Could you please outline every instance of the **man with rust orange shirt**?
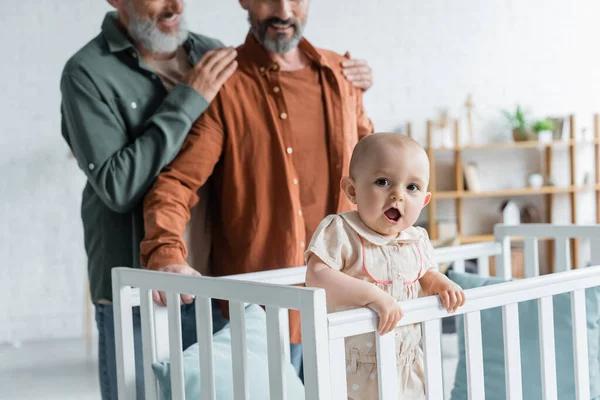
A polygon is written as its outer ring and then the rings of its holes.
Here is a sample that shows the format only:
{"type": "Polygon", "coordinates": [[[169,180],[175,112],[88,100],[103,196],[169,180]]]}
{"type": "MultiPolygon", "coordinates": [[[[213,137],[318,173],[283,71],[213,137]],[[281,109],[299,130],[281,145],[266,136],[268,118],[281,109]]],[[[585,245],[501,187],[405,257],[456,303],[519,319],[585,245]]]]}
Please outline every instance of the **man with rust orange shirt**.
{"type": "MultiPolygon", "coordinates": [[[[183,237],[192,207],[198,202],[197,190],[211,177],[212,250],[211,271],[213,275],[220,276],[302,265],[305,247],[321,220],[329,214],[351,210],[351,205],[339,189],[341,176],[347,174],[352,150],[359,139],[374,131],[363,107],[361,90],[352,85],[342,71],[343,63],[349,59],[333,52],[313,47],[302,35],[310,0],[240,0],[242,7],[248,11],[251,28],[244,44],[238,48],[237,69],[202,116],[195,122],[178,155],[160,175],[144,201],[145,238],[141,246],[142,265],[149,269],[186,274],[197,274],[186,262],[187,250],[183,237]]],[[[293,312],[290,316],[292,361],[299,370],[301,363],[299,316],[293,312]]],[[[155,302],[164,303],[164,294],[155,293],[155,302]]],[[[364,80],[370,85],[370,70],[366,66],[364,80]]]]}

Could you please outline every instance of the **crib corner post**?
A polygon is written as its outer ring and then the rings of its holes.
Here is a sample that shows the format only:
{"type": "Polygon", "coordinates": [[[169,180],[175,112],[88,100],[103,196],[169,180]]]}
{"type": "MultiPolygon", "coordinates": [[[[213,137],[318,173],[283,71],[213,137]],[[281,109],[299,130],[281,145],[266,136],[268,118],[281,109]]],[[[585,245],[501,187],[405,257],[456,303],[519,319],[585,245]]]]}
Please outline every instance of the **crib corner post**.
{"type": "Polygon", "coordinates": [[[112,278],[113,308],[116,360],[118,395],[119,399],[127,400],[136,398],[136,377],[134,353],[134,339],[133,326],[132,303],[132,290],[131,286],[123,285],[121,278],[121,273],[124,268],[113,268],[111,272],[112,278]]]}
{"type": "Polygon", "coordinates": [[[504,231],[504,226],[499,224],[494,226],[494,234],[496,242],[500,243],[501,247],[501,252],[495,258],[495,266],[496,268],[495,275],[502,278],[506,280],[512,280],[511,245],[511,238],[504,231]]]}

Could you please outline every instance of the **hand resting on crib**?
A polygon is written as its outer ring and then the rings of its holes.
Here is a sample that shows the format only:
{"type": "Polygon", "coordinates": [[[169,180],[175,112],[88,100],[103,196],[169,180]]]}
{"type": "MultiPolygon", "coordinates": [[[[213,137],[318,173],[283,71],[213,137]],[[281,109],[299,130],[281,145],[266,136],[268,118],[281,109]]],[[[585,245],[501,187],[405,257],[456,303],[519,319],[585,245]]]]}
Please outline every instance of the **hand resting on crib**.
{"type": "Polygon", "coordinates": [[[442,306],[450,312],[455,312],[457,308],[464,305],[466,300],[465,295],[461,287],[452,281],[447,277],[445,275],[434,269],[430,269],[418,280],[424,293],[429,296],[434,295],[438,295],[442,303],[442,306]]]}
{"type": "MultiPolygon", "coordinates": [[[[383,335],[393,330],[403,315],[402,309],[395,298],[371,283],[348,275],[340,271],[333,269],[326,264],[317,256],[313,254],[307,261],[306,287],[317,287],[325,289],[328,302],[351,307],[369,307],[379,315],[378,334],[383,335]]],[[[443,306],[451,313],[466,302],[463,290],[444,275],[433,269],[426,272],[419,280],[422,288],[427,295],[439,295],[443,306]]]]}
{"type": "MultiPolygon", "coordinates": [[[[156,270],[158,271],[185,275],[196,276],[202,275],[197,271],[192,268],[188,265],[184,264],[170,264],[160,268],[156,270]]],[[[157,305],[162,306],[166,306],[167,300],[165,292],[161,291],[153,290],[152,294],[153,300],[157,305]]],[[[180,296],[182,304],[191,304],[194,299],[194,295],[181,294],[180,296]]]]}

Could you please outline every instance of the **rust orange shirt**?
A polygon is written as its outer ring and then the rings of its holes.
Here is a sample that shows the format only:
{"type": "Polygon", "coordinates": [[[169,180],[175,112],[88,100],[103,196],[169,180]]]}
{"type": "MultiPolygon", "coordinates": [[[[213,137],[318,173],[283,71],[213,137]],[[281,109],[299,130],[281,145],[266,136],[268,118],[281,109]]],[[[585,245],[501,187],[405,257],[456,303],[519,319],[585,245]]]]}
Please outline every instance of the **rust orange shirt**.
{"type": "Polygon", "coordinates": [[[306,231],[307,244],[323,217],[334,212],[331,206],[331,183],[328,148],[328,140],[323,94],[323,88],[320,81],[319,70],[315,63],[305,68],[295,71],[281,71],[280,76],[281,92],[285,99],[288,109],[294,153],[292,160],[299,175],[292,183],[299,186],[300,194],[300,203],[302,208],[306,231]],[[319,166],[319,173],[314,173],[314,168],[306,167],[312,165],[319,166]]]}
{"type": "MultiPolygon", "coordinates": [[[[193,206],[198,202],[197,191],[212,175],[211,196],[212,243],[211,274],[218,276],[304,265],[303,254],[310,237],[306,238],[306,225],[303,215],[300,187],[293,180],[309,174],[321,174],[326,165],[295,163],[294,133],[313,124],[300,120],[293,121],[289,116],[294,114],[282,89],[280,68],[249,33],[244,44],[238,48],[238,69],[225,84],[204,114],[195,122],[178,155],[162,172],[144,200],[145,237],[141,245],[141,262],[146,268],[155,269],[174,263],[185,263],[187,250],[182,237],[193,206]]],[[[298,46],[316,66],[322,89],[331,188],[328,201],[336,213],[353,209],[339,188],[340,178],[348,172],[351,153],[358,140],[374,130],[363,108],[361,91],[346,80],[342,73],[342,56],[327,50],[316,49],[304,38],[298,46]]],[[[290,319],[292,342],[298,344],[300,337],[299,320],[295,314],[290,319]]],[[[321,146],[322,140],[312,145],[321,146]]]]}

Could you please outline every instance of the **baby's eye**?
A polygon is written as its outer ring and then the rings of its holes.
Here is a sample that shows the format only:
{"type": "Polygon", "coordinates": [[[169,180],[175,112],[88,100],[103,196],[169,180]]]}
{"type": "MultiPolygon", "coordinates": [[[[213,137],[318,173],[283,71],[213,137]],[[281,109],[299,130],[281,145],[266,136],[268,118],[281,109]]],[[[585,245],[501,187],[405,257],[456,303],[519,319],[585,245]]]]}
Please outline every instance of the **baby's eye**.
{"type": "Polygon", "coordinates": [[[418,185],[414,184],[409,184],[407,187],[407,188],[410,192],[414,192],[419,190],[419,189],[418,185]]]}
{"type": "Polygon", "coordinates": [[[376,180],[375,183],[377,186],[384,187],[390,186],[391,184],[389,180],[385,178],[380,178],[376,180]]]}

